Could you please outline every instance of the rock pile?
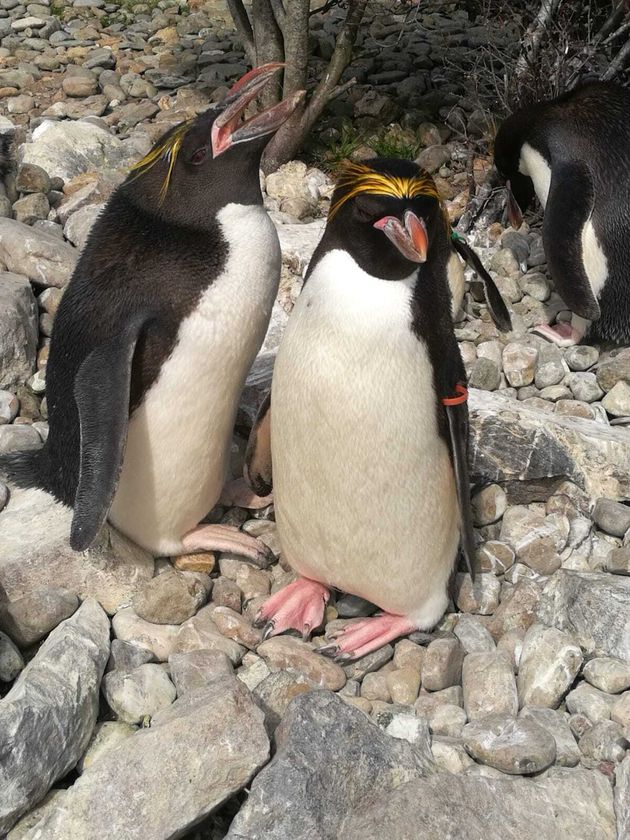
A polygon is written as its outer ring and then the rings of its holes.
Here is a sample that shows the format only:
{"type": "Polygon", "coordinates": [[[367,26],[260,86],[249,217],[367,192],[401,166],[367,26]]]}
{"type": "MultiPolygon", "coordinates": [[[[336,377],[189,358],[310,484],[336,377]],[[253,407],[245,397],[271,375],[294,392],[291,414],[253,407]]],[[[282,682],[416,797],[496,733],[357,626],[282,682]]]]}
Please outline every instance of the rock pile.
{"type": "MultiPolygon", "coordinates": [[[[607,351],[587,346],[559,350],[527,332],[563,310],[548,278],[539,226],[508,232],[496,223],[474,237],[511,310],[514,329],[508,336],[497,333],[472,275],[456,331],[471,382],[473,499],[478,546],[475,582],[461,569],[455,578],[449,610],[431,634],[418,632],[343,668],[317,652],[335,630],[375,610],[366,601],[340,593],[328,606],[324,625],[308,643],[287,635],[263,642],[251,619],[264,599],[293,578],[280,553],[272,508],[252,516],[242,509],[217,507],[211,516],[262,537],[278,559],[261,569],[229,554],[177,560],[151,557],[107,526],[89,551],[78,556],[67,547],[70,514],[41,492],[0,489],[0,829],[10,838],[167,837],[403,837],[408,826],[422,825],[436,836],[615,838],[630,834],[630,470],[630,349],[607,351]]],[[[0,193],[0,452],[40,447],[46,436],[46,358],[57,305],[96,216],[128,167],[169,126],[202,109],[246,68],[243,51],[216,6],[181,7],[168,0],[129,7],[98,0],[22,5],[16,0],[0,0],[0,93],[4,96],[0,130],[12,135],[17,160],[0,193]]],[[[361,50],[349,71],[359,82],[327,115],[321,131],[333,138],[346,116],[368,131],[399,117],[398,135],[419,145],[421,162],[434,173],[455,222],[468,202],[467,146],[454,127],[452,111],[470,130],[485,131],[456,78],[444,81],[443,45],[467,51],[488,37],[458,12],[452,16],[429,9],[418,27],[400,31],[400,21],[382,14],[368,20],[360,36],[361,50]]],[[[282,282],[267,338],[244,393],[238,424],[248,426],[270,378],[276,348],[321,230],[332,186],[326,173],[295,160],[265,180],[265,203],[278,227],[284,256],[282,282]]],[[[330,54],[332,28],[315,22],[315,64],[330,54]]],[[[233,469],[239,475],[245,440],[235,436],[233,469]]],[[[483,180],[489,161],[475,157],[474,176],[483,180]]]]}

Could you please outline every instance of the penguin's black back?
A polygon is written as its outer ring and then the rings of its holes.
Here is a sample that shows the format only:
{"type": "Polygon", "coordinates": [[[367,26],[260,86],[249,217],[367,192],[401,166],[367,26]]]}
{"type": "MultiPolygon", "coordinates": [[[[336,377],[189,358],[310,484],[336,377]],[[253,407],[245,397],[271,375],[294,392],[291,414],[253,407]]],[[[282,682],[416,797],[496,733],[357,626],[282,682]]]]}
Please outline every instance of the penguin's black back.
{"type": "Polygon", "coordinates": [[[140,337],[132,366],[130,402],[124,409],[131,413],[157,378],[162,364],[173,350],[181,321],[194,310],[203,292],[220,273],[227,257],[227,244],[215,219],[209,219],[204,230],[169,223],[131,203],[123,184],[114,194],[94,226],[68,286],[65,291],[55,318],[46,373],[49,435],[43,449],[6,457],[1,464],[18,485],[40,487],[68,505],[73,505],[78,481],[80,442],[79,418],[73,392],[75,377],[82,362],[99,345],[115,338],[130,320],[145,313],[151,319],[140,337]]]}
{"type": "MultiPolygon", "coordinates": [[[[524,107],[507,119],[500,128],[494,147],[503,156],[518,160],[518,151],[523,142],[527,142],[549,162],[553,173],[554,166],[565,162],[582,161],[588,166],[594,188],[595,200],[592,218],[593,227],[606,256],[608,267],[608,278],[599,296],[601,318],[593,323],[586,340],[620,343],[630,343],[630,275],[628,271],[627,243],[630,239],[630,90],[610,82],[590,82],[574,89],[553,100],[524,107]]],[[[563,190],[576,189],[571,183],[564,183],[563,190]]]]}

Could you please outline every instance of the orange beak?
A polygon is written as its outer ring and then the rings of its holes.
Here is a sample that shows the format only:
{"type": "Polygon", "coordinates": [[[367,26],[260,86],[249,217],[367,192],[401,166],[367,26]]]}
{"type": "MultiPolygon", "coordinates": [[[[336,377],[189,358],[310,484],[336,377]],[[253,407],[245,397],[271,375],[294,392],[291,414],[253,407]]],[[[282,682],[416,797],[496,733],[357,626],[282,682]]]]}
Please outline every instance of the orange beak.
{"type": "Polygon", "coordinates": [[[385,216],[373,224],[376,229],[381,230],[396,247],[405,258],[413,262],[422,263],[426,261],[428,249],[428,236],[426,226],[423,220],[415,215],[411,210],[406,210],[404,216],[404,227],[396,216],[385,216]]]}

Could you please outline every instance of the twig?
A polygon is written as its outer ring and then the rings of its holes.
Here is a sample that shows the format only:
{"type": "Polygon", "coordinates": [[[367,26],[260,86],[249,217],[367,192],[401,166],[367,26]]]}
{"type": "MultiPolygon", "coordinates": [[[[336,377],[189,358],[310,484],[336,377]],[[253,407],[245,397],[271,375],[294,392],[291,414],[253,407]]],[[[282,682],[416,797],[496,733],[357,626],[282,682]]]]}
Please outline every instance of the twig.
{"type": "Polygon", "coordinates": [[[335,87],[328,95],[327,102],[331,101],[338,97],[358,83],[356,77],[352,77],[351,79],[344,83],[335,87]]]}
{"type": "Polygon", "coordinates": [[[611,80],[623,70],[626,64],[630,59],[630,38],[623,46],[615,58],[611,63],[606,71],[602,76],[602,80],[607,81],[611,80]]]}
{"type": "Polygon", "coordinates": [[[253,29],[244,6],[242,0],[227,0],[229,10],[240,35],[244,42],[245,49],[252,64],[255,64],[255,49],[253,29]]]}
{"type": "Polygon", "coordinates": [[[541,43],[547,32],[563,0],[542,0],[541,5],[535,20],[529,28],[523,39],[522,51],[516,66],[516,76],[519,80],[528,72],[536,57],[541,43]]]}

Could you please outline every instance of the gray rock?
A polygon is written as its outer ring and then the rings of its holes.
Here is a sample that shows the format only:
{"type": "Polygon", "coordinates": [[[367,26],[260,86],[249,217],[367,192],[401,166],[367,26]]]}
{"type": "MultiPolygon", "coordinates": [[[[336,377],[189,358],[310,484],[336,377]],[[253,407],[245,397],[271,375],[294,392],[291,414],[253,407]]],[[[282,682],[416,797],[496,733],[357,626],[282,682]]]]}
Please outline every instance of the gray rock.
{"type": "Polygon", "coordinates": [[[458,573],[456,577],[454,594],[457,606],[463,612],[487,615],[493,614],[499,604],[501,585],[494,574],[482,573],[476,575],[474,581],[468,573],[458,573]]]}
{"type": "Polygon", "coordinates": [[[623,759],[630,743],[624,735],[622,727],[618,723],[609,720],[598,722],[580,738],[579,747],[583,755],[595,763],[602,762],[618,763],[623,759]]]}
{"type": "Polygon", "coordinates": [[[519,717],[523,719],[528,719],[533,721],[544,729],[554,738],[556,745],[556,763],[561,766],[574,767],[579,763],[581,754],[577,743],[569,725],[569,716],[566,712],[545,708],[527,707],[521,710],[519,717]]]}
{"type": "Polygon", "coordinates": [[[610,719],[612,709],[618,699],[615,695],[611,695],[601,691],[586,683],[582,682],[566,696],[566,709],[573,715],[584,715],[593,725],[602,721],[610,719]]]}
{"type": "Polygon", "coordinates": [[[59,588],[39,588],[16,600],[0,604],[0,629],[9,635],[17,645],[23,648],[29,647],[40,640],[65,619],[70,617],[78,608],[79,600],[75,594],[59,588]]]}
{"type": "Polygon", "coordinates": [[[509,774],[529,775],[544,770],[554,762],[556,757],[555,740],[548,732],[533,721],[522,718],[517,719],[507,714],[492,714],[467,724],[463,730],[464,747],[476,760],[509,774]]]}
{"type": "Polygon", "coordinates": [[[404,784],[393,791],[376,790],[363,804],[346,818],[338,835],[346,840],[381,840],[386,837],[408,840],[420,836],[437,840],[442,838],[465,837],[475,840],[565,840],[570,837],[574,840],[615,840],[615,819],[610,785],[600,772],[580,769],[555,768],[536,780],[492,778],[462,773],[455,775],[442,773],[404,784]]]}
{"type": "Polygon", "coordinates": [[[4,509],[8,501],[9,497],[9,491],[7,486],[2,482],[0,482],[0,513],[4,509]]]}
{"type": "Polygon", "coordinates": [[[80,250],[84,248],[91,230],[105,205],[103,204],[95,204],[82,207],[70,216],[65,224],[63,231],[66,238],[75,246],[80,250]]]}
{"type": "Polygon", "coordinates": [[[430,146],[420,152],[415,162],[423,169],[431,174],[437,171],[443,165],[447,163],[451,160],[451,149],[447,146],[438,145],[434,146],[430,146]]]}
{"type": "Polygon", "coordinates": [[[624,840],[624,838],[630,837],[630,754],[616,767],[615,801],[615,811],[617,819],[618,840],[624,840]]]}
{"type": "Polygon", "coordinates": [[[514,342],[506,345],[503,351],[503,368],[508,382],[511,386],[518,387],[529,385],[534,381],[534,374],[539,351],[534,347],[514,342]]]}
{"type": "MultiPolygon", "coordinates": [[[[20,451],[41,449],[42,444],[42,440],[36,429],[32,425],[22,424],[0,425],[0,455],[20,451]]],[[[9,514],[8,510],[4,515],[3,526],[9,514]]],[[[0,569],[3,560],[3,556],[0,552],[0,569]]],[[[13,500],[17,494],[13,490],[11,494],[13,500]]],[[[0,532],[0,548],[2,545],[2,532],[0,532]]]]}
{"type": "Polygon", "coordinates": [[[529,241],[525,235],[515,230],[508,229],[502,233],[500,240],[501,247],[508,249],[513,253],[518,263],[521,264],[525,263],[529,254],[529,241]]]}
{"type": "Polygon", "coordinates": [[[77,772],[82,773],[89,768],[94,761],[101,757],[108,751],[114,748],[122,741],[137,731],[137,727],[129,724],[118,721],[106,721],[97,724],[95,728],[86,751],[77,765],[77,772]]]}
{"type": "MultiPolygon", "coordinates": [[[[343,669],[348,679],[354,679],[361,680],[366,674],[377,670],[390,661],[394,654],[394,648],[390,643],[381,648],[358,659],[345,665],[343,669]]],[[[424,658],[424,648],[423,653],[424,658]]]]}
{"type": "Polygon", "coordinates": [[[342,828],[344,820],[364,807],[365,799],[377,790],[389,794],[399,785],[432,771],[433,764],[430,754],[421,744],[413,745],[402,739],[393,738],[383,732],[356,709],[349,707],[340,697],[325,691],[315,691],[298,697],[293,701],[276,733],[277,751],[272,761],[254,780],[247,800],[233,822],[227,837],[275,840],[290,838],[329,838],[347,836],[342,828]]]}
{"type": "Polygon", "coordinates": [[[518,710],[518,695],[513,670],[509,661],[502,653],[495,650],[490,652],[468,654],[464,660],[462,674],[462,683],[465,709],[468,719],[472,721],[491,714],[499,713],[514,716],[518,710]]]}
{"type": "Polygon", "coordinates": [[[58,808],[65,797],[66,792],[65,789],[52,789],[39,803],[36,807],[32,809],[16,823],[12,830],[6,836],[7,840],[23,840],[34,826],[58,808]]]}
{"type": "Polygon", "coordinates": [[[247,689],[235,679],[226,677],[204,688],[194,690],[154,717],[149,728],[143,728],[103,755],[88,768],[68,791],[62,807],[37,826],[30,838],[44,837],[48,840],[77,840],[90,837],[167,838],[181,836],[244,786],[268,759],[269,743],[264,729],[262,712],[255,706],[247,689]],[[142,791],[142,797],[129,796],[134,789],[142,791]]]}
{"type": "Polygon", "coordinates": [[[133,598],[132,605],[137,615],[146,621],[159,624],[181,624],[196,613],[206,601],[212,585],[208,576],[200,574],[169,569],[150,580],[133,598]]]}
{"type": "Polygon", "coordinates": [[[604,562],[604,567],[609,573],[620,575],[630,576],[630,544],[620,548],[612,549],[607,556],[604,562]]]}
{"type": "Polygon", "coordinates": [[[277,636],[263,642],[256,651],[268,664],[273,669],[292,669],[304,674],[315,685],[335,691],[343,687],[346,681],[346,675],[341,667],[334,662],[319,654],[306,643],[293,637],[285,636],[277,636]]]}
{"type": "Polygon", "coordinates": [[[630,507],[610,499],[600,498],[596,502],[593,512],[593,520],[603,531],[614,536],[623,537],[630,528],[630,507]]]}
{"type": "Polygon", "coordinates": [[[501,381],[501,371],[496,362],[488,358],[481,357],[476,359],[472,367],[469,378],[469,385],[475,388],[490,391],[495,391],[500,387],[501,381]]]}
{"type": "Polygon", "coordinates": [[[624,417],[630,415],[630,384],[624,381],[620,381],[603,397],[602,404],[606,411],[614,417],[624,417]]]}
{"type": "Polygon", "coordinates": [[[611,720],[621,725],[626,733],[630,733],[630,691],[627,691],[617,697],[611,708],[610,713],[611,720]]]}
{"type": "Polygon", "coordinates": [[[113,618],[112,625],[114,633],[117,639],[148,651],[159,661],[164,662],[168,660],[170,654],[174,651],[180,629],[178,625],[153,624],[140,618],[131,607],[126,607],[117,611],[113,618]]]}
{"type": "MultiPolygon", "coordinates": [[[[214,604],[205,607],[194,616],[181,625],[177,633],[174,644],[169,653],[174,652],[183,653],[198,649],[220,650],[226,654],[234,665],[238,665],[241,661],[246,650],[243,646],[221,634],[217,625],[213,620],[214,604]]],[[[169,628],[174,625],[162,625],[169,628]]]]}
{"type": "Polygon", "coordinates": [[[538,610],[538,617],[540,621],[571,633],[583,649],[591,655],[615,657],[630,662],[630,579],[601,573],[575,572],[560,570],[547,584],[542,594],[538,610]]]}
{"type": "Polygon", "coordinates": [[[14,215],[16,220],[27,225],[31,225],[38,220],[46,220],[50,211],[50,205],[46,196],[41,193],[34,193],[25,196],[14,203],[13,207],[14,215]]]}
{"type": "Polygon", "coordinates": [[[547,480],[552,477],[569,479],[585,490],[590,497],[630,498],[630,449],[627,444],[627,430],[606,426],[598,422],[556,414],[544,414],[499,394],[471,389],[469,399],[471,414],[470,462],[473,480],[481,479],[500,483],[547,480]]]}
{"type": "Polygon", "coordinates": [[[583,658],[580,648],[571,635],[553,627],[548,627],[537,623],[530,627],[524,639],[518,675],[518,693],[521,706],[535,706],[555,709],[572,685],[580,669],[583,658]]]}
{"type": "Polygon", "coordinates": [[[590,684],[603,691],[612,694],[618,694],[630,688],[630,664],[611,657],[599,657],[591,660],[584,666],[583,676],[590,684]]]}
{"type": "Polygon", "coordinates": [[[32,163],[41,167],[52,177],[60,177],[66,182],[82,173],[123,166],[130,163],[125,145],[117,138],[101,127],[91,122],[83,121],[74,121],[54,122],[46,120],[35,129],[31,143],[22,144],[17,153],[21,163],[32,163]]]}
{"type": "Polygon", "coordinates": [[[13,681],[23,669],[25,664],[21,654],[18,649],[9,637],[0,631],[0,681],[7,683],[13,681]]]}
{"type": "Polygon", "coordinates": [[[377,609],[377,607],[359,596],[345,594],[336,601],[335,606],[337,613],[340,618],[354,618],[371,616],[377,609]]]}
{"type": "Polygon", "coordinates": [[[12,392],[8,391],[0,390],[0,424],[5,424],[12,423],[19,411],[19,400],[12,392]]]}
{"type": "MultiPolygon", "coordinates": [[[[9,504],[0,515],[0,577],[10,599],[17,600],[37,587],[59,587],[75,593],[81,598],[95,597],[109,613],[113,613],[153,576],[154,562],[152,557],[106,524],[89,550],[81,553],[72,551],[68,543],[72,511],[58,504],[47,494],[38,490],[23,490],[13,489],[9,504]],[[28,540],[23,539],[27,532],[28,540]]],[[[0,434],[4,428],[29,428],[29,427],[0,427],[0,434]]]]}
{"type": "Polygon", "coordinates": [[[523,506],[515,506],[508,509],[503,518],[500,535],[500,539],[513,547],[517,559],[540,574],[551,574],[561,566],[560,552],[564,549],[569,535],[570,524],[566,515],[554,513],[544,516],[523,506]]]}
{"type": "Polygon", "coordinates": [[[422,680],[424,688],[428,691],[437,691],[461,684],[462,665],[465,653],[463,648],[458,640],[445,638],[432,641],[427,648],[422,668],[422,680]]]}
{"type": "Polygon", "coordinates": [[[194,690],[208,685],[215,680],[234,673],[232,665],[227,655],[221,651],[211,650],[199,650],[186,653],[176,653],[171,655],[168,660],[172,679],[179,697],[194,690]]]}
{"type": "Polygon", "coordinates": [[[609,392],[614,386],[620,382],[630,382],[630,354],[626,349],[614,356],[601,362],[598,366],[597,371],[597,380],[600,386],[605,392],[609,392]]]}
{"type": "Polygon", "coordinates": [[[31,164],[27,164],[20,167],[16,180],[16,187],[17,191],[24,194],[39,193],[47,194],[51,188],[51,181],[47,172],[40,167],[31,164]]]}
{"type": "Polygon", "coordinates": [[[0,388],[12,388],[27,381],[35,369],[38,332],[37,305],[28,279],[22,275],[5,272],[0,272],[0,388]]]}
{"type": "Polygon", "coordinates": [[[108,704],[119,720],[130,724],[139,723],[147,716],[151,717],[174,701],[176,696],[176,689],[162,667],[157,664],[144,664],[130,672],[111,671],[104,676],[102,690],[108,704]]]}
{"type": "Polygon", "coordinates": [[[467,653],[486,653],[494,651],[496,648],[495,643],[491,635],[484,625],[472,615],[462,614],[459,619],[453,631],[467,653]]]}
{"type": "Polygon", "coordinates": [[[513,549],[508,545],[496,540],[491,540],[478,547],[477,556],[477,560],[479,564],[479,569],[483,572],[491,572],[497,576],[504,573],[513,566],[515,559],[515,554],[513,549]]]}
{"type": "Polygon", "coordinates": [[[53,631],[24,670],[0,705],[0,788],[4,791],[0,803],[0,832],[7,832],[18,818],[43,797],[55,781],[72,769],[86,749],[98,712],[99,686],[109,652],[109,621],[100,606],[91,599],[86,601],[74,615],[53,631]]]}
{"type": "Polygon", "coordinates": [[[128,673],[134,670],[141,665],[155,661],[154,655],[150,650],[119,639],[113,639],[111,644],[110,657],[106,669],[107,672],[116,670],[122,673],[128,673]]]}
{"type": "Polygon", "coordinates": [[[47,232],[34,228],[12,219],[0,219],[0,260],[10,272],[27,276],[31,280],[46,286],[62,287],[67,283],[74,269],[78,255],[73,247],[47,232]]]}
{"type": "Polygon", "coordinates": [[[507,507],[507,498],[504,489],[496,484],[492,484],[485,487],[472,498],[472,507],[476,525],[481,526],[491,524],[498,521],[503,515],[507,507]]]}
{"type": "Polygon", "coordinates": [[[600,399],[603,395],[603,391],[598,384],[595,374],[590,372],[577,372],[570,375],[568,379],[568,384],[575,399],[590,403],[600,399]]]}
{"type": "Polygon", "coordinates": [[[266,676],[256,687],[253,693],[260,707],[265,714],[265,724],[267,731],[271,737],[284,716],[289,705],[298,696],[312,691],[317,686],[304,674],[287,671],[279,671],[266,676]]]}
{"type": "Polygon", "coordinates": [[[579,346],[570,347],[565,350],[565,359],[569,367],[573,371],[585,371],[592,367],[599,360],[599,350],[595,347],[587,345],[577,345],[579,346]]]}

